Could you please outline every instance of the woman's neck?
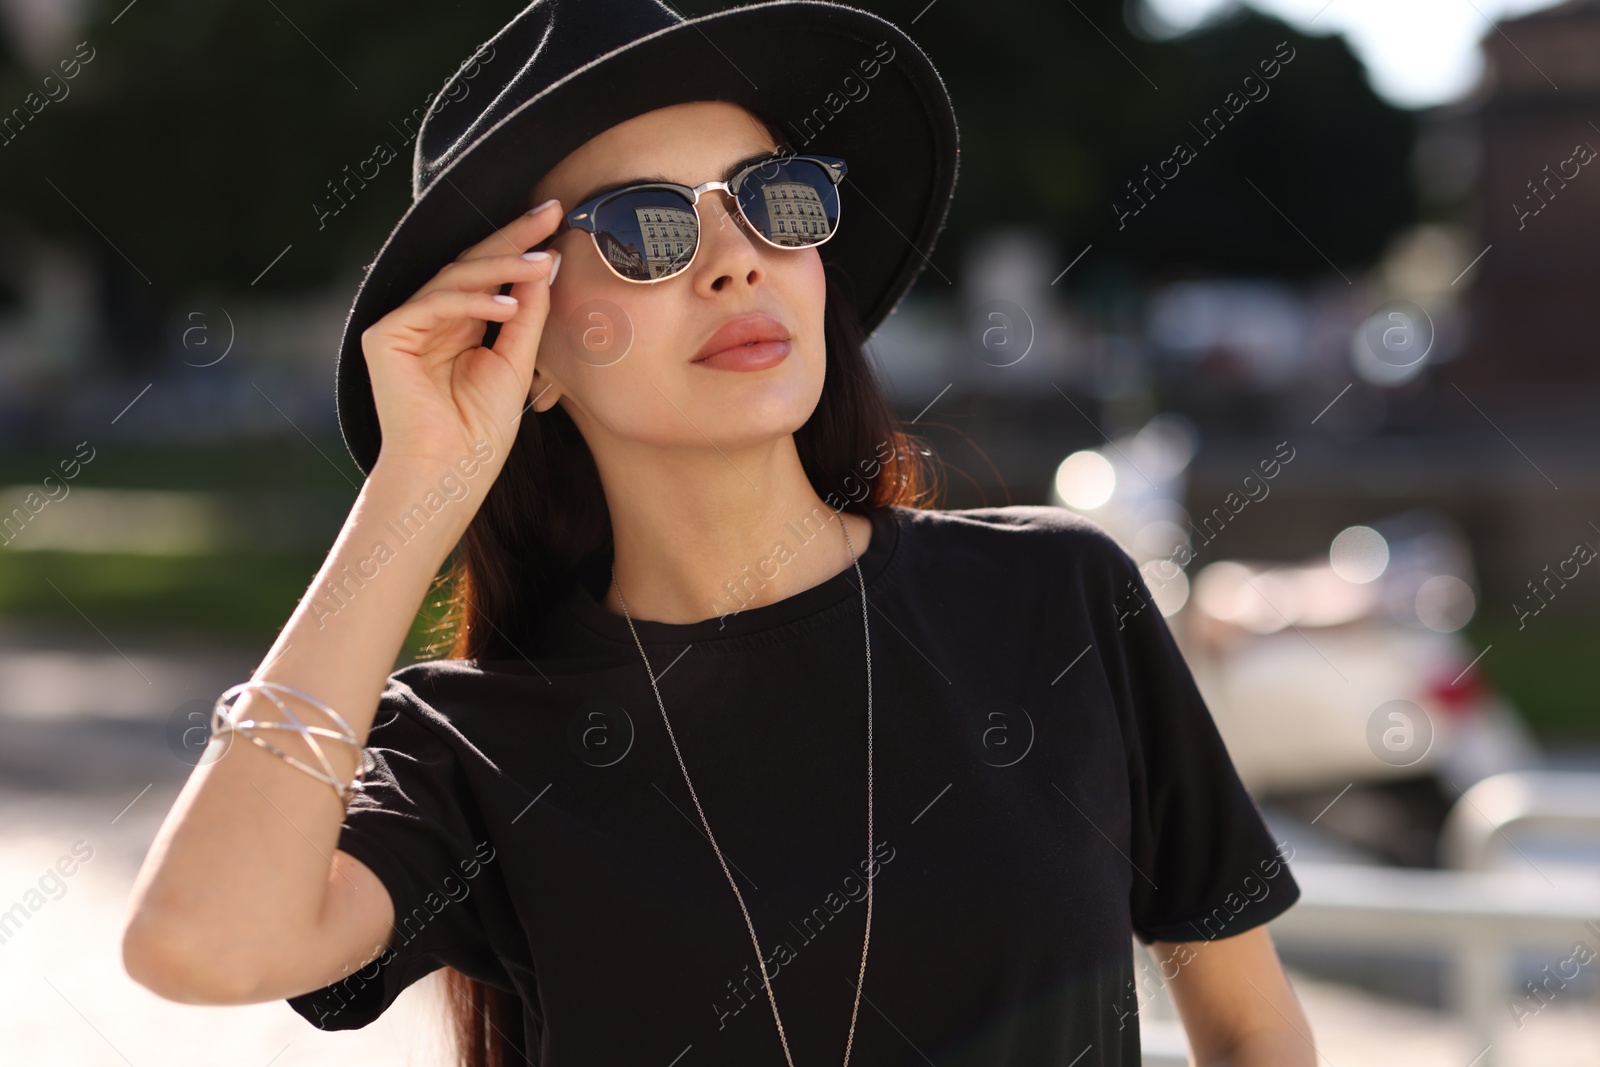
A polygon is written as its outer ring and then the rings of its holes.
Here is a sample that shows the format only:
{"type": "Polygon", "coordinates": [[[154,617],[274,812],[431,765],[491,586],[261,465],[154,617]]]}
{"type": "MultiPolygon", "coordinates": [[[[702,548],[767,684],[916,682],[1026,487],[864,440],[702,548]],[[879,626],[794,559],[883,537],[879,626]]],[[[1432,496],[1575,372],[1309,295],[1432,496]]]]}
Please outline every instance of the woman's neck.
{"type": "Polygon", "coordinates": [[[620,585],[630,617],[679,624],[717,617],[785,599],[841,573],[866,552],[872,535],[870,519],[837,512],[817,494],[804,473],[790,437],[768,448],[740,454],[711,453],[669,471],[633,469],[628,477],[608,480],[601,469],[612,519],[616,585],[608,581],[603,606],[617,614],[624,614],[615,586],[620,585]],[[839,529],[844,521],[851,544],[839,529]]]}

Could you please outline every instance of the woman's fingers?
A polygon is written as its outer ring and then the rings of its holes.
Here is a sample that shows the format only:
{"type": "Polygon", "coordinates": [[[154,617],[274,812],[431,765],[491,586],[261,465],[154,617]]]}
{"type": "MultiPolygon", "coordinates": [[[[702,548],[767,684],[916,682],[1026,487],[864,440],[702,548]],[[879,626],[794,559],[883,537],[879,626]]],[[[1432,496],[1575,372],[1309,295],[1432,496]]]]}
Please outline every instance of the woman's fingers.
{"type": "MultiPolygon", "coordinates": [[[[433,346],[428,342],[443,330],[459,325],[465,320],[490,320],[504,322],[516,315],[519,308],[516,298],[474,291],[439,289],[424,294],[404,304],[379,324],[389,336],[381,347],[414,355],[428,355],[433,346]]],[[[364,333],[364,344],[369,340],[364,333]]]]}
{"type": "Polygon", "coordinates": [[[543,333],[549,309],[549,281],[559,266],[560,253],[532,253],[537,258],[531,261],[539,272],[535,278],[513,284],[511,295],[520,301],[516,314],[504,320],[498,335],[492,348],[512,365],[525,389],[531,381],[539,343],[543,333]]]}
{"type": "Polygon", "coordinates": [[[446,454],[463,440],[484,436],[500,442],[527,393],[548,308],[548,282],[558,258],[544,252],[527,259],[521,251],[544,241],[557,229],[561,217],[553,203],[534,213],[518,217],[447,264],[432,280],[360,335],[387,449],[427,456],[446,454]],[[499,339],[493,349],[481,345],[487,322],[501,323],[499,339]],[[509,283],[510,294],[497,292],[509,283]]]}
{"type": "Polygon", "coordinates": [[[500,254],[453,262],[445,267],[425,286],[419,291],[419,295],[440,290],[460,290],[493,291],[505,283],[544,279],[549,270],[548,260],[540,258],[551,253],[528,252],[519,254],[500,254]]]}

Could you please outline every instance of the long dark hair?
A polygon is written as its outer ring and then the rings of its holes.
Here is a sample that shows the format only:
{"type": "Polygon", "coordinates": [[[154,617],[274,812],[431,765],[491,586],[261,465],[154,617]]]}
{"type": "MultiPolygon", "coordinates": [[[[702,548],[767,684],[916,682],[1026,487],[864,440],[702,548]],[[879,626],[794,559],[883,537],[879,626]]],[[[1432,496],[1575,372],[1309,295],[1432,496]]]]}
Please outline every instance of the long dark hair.
{"type": "MultiPolygon", "coordinates": [[[[573,565],[611,540],[610,516],[592,453],[570,417],[559,403],[543,413],[525,415],[503,469],[457,547],[451,567],[442,578],[444,616],[430,653],[447,645],[449,658],[479,660],[520,656],[513,634],[527,633],[574,581],[573,565]]],[[[825,382],[815,411],[793,436],[808,481],[827,504],[862,516],[889,504],[922,508],[937,507],[944,488],[941,468],[922,438],[904,433],[866,357],[862,326],[830,267],[825,270],[825,382]]],[[[521,1000],[515,995],[444,968],[449,1009],[461,1067],[512,1067],[507,1054],[519,1049],[527,1057],[521,1000]]]]}

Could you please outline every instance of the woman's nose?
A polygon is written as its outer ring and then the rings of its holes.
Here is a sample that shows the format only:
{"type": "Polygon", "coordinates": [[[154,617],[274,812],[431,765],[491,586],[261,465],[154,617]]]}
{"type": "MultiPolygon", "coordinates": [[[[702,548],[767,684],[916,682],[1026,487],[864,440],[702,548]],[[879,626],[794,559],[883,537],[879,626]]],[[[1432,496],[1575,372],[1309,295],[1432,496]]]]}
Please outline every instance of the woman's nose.
{"type": "Polygon", "coordinates": [[[741,277],[749,284],[761,275],[761,243],[727,190],[717,190],[718,196],[702,196],[697,206],[700,210],[701,232],[697,249],[697,286],[705,286],[707,292],[722,289],[726,280],[741,277]]]}

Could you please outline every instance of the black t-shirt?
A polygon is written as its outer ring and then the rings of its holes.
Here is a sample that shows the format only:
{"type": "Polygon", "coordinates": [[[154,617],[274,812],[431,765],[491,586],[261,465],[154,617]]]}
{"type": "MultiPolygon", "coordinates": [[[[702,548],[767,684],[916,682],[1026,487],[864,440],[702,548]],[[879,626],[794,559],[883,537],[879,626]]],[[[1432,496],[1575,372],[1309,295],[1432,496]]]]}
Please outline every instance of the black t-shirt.
{"type": "MultiPolygon", "coordinates": [[[[1197,941],[1236,935],[1280,915],[1300,891],[1237,775],[1178,648],[1133,561],[1096,522],[1044,505],[929,511],[893,506],[873,512],[873,537],[862,556],[871,636],[874,820],[871,859],[866,833],[867,647],[855,567],[786,599],[685,625],[635,620],[697,796],[751,916],[795,1064],[843,1061],[867,915],[866,874],[873,872],[870,949],[850,1059],[872,1067],[1135,1067],[1140,1061],[1136,996],[1160,978],[1134,963],[1133,940],[1197,941]]],[[[508,660],[416,663],[391,675],[368,744],[377,759],[369,790],[352,802],[338,846],[372,867],[394,897],[395,943],[364,970],[288,1003],[324,1030],[363,1027],[406,987],[444,964],[522,997],[529,1062],[548,1067],[600,1064],[784,1064],[784,1054],[744,917],[703,829],[626,620],[599,603],[609,579],[609,551],[580,568],[582,580],[508,660]]],[[[809,543],[797,522],[782,551],[729,578],[768,577],[809,543]]],[[[808,536],[840,538],[832,522],[808,536]]]]}

